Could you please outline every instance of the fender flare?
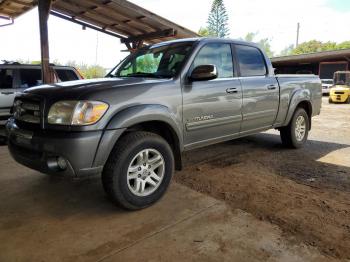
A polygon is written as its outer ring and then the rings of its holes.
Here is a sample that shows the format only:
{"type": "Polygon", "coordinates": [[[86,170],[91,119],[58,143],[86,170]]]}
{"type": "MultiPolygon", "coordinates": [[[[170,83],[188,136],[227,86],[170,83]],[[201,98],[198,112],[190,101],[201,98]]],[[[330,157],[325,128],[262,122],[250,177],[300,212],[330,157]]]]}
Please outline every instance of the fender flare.
{"type": "Polygon", "coordinates": [[[180,153],[183,149],[183,143],[182,132],[179,128],[179,121],[177,121],[175,115],[171,113],[169,109],[165,105],[149,104],[144,105],[135,105],[124,109],[116,113],[110,120],[107,125],[105,129],[104,134],[101,140],[95,157],[94,165],[103,165],[107,160],[109,155],[115,144],[122,135],[127,128],[141,123],[152,121],[156,121],[163,122],[170,126],[174,132],[177,137],[179,143],[178,148],[179,146],[180,153]]]}
{"type": "MultiPolygon", "coordinates": [[[[292,94],[289,105],[286,117],[284,122],[284,126],[287,126],[291,120],[296,109],[298,105],[302,102],[307,102],[311,108],[312,111],[311,94],[310,90],[306,89],[298,89],[292,94]]],[[[310,117],[310,123],[311,121],[311,115],[310,117]]]]}
{"type": "Polygon", "coordinates": [[[132,106],[122,110],[116,113],[109,122],[106,128],[107,130],[114,129],[127,128],[134,125],[144,122],[153,121],[158,121],[163,122],[169,125],[173,130],[177,136],[181,146],[182,146],[182,131],[178,128],[179,124],[179,121],[177,121],[175,116],[165,105],[149,104],[145,105],[138,105],[132,106]]]}

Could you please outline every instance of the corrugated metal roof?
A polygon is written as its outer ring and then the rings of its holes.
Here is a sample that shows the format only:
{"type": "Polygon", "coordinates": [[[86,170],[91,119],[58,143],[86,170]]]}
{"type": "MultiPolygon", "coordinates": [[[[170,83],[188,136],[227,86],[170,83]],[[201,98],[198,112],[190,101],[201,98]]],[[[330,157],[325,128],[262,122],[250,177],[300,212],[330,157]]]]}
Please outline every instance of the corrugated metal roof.
{"type": "Polygon", "coordinates": [[[0,0],[0,15],[10,17],[14,19],[33,8],[37,5],[37,1],[35,0],[0,0]]]}
{"type": "MultiPolygon", "coordinates": [[[[167,40],[199,36],[194,32],[170,21],[139,6],[125,0],[82,0],[78,1],[72,0],[53,0],[51,9],[53,14],[74,22],[86,23],[95,27],[98,27],[100,31],[112,33],[121,38],[127,38],[139,40],[141,38],[149,41],[146,42],[155,43],[167,40]]],[[[28,11],[37,5],[37,0],[0,0],[0,15],[15,18],[28,11]]]]}

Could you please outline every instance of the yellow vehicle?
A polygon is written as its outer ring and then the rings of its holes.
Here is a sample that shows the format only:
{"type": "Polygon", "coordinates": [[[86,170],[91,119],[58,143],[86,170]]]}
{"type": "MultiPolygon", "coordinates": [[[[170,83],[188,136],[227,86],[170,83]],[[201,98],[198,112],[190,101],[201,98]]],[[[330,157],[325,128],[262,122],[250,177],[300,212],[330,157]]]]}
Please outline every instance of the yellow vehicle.
{"type": "Polygon", "coordinates": [[[334,73],[334,85],[330,90],[329,103],[350,103],[350,71],[338,71],[334,73]]]}

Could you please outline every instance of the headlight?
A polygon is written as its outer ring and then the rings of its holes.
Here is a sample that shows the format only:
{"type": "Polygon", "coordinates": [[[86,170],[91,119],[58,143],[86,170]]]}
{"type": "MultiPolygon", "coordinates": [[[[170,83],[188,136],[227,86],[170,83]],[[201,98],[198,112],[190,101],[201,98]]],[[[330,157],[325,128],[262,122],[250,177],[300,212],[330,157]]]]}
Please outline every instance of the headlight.
{"type": "Polygon", "coordinates": [[[96,123],[104,114],[108,108],[108,104],[102,102],[96,101],[59,101],[51,106],[48,116],[48,124],[69,125],[88,125],[96,123]]]}

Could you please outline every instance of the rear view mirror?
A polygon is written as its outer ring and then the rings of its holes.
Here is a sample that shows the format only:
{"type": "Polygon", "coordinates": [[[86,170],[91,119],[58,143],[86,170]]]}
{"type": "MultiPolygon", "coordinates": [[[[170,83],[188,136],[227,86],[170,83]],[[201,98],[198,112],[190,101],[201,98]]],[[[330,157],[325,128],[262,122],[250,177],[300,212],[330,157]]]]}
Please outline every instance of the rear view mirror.
{"type": "Polygon", "coordinates": [[[199,81],[210,80],[214,79],[218,77],[217,69],[215,65],[199,65],[193,70],[190,76],[190,79],[193,81],[199,81]]]}

